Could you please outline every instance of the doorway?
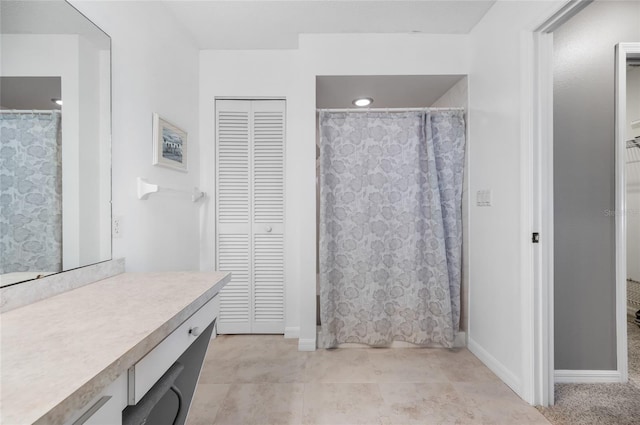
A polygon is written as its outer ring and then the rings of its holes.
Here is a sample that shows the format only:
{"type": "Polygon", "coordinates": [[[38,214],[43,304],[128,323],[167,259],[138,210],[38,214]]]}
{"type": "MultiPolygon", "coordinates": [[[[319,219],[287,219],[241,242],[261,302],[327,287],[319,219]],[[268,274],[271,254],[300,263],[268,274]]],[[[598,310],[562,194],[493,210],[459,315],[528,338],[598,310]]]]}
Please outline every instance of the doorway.
{"type": "MultiPolygon", "coordinates": [[[[533,167],[534,229],[539,229],[544,243],[534,251],[537,309],[536,372],[536,403],[545,405],[554,403],[554,383],[627,382],[626,256],[624,171],[625,144],[619,131],[613,136],[619,126],[614,119],[614,98],[620,101],[620,92],[614,93],[610,87],[622,81],[616,73],[613,59],[615,46],[625,40],[640,40],[640,35],[633,18],[638,12],[623,9],[639,7],[634,3],[575,2],[568,5],[538,29],[535,35],[535,82],[536,116],[533,167]],[[564,72],[567,78],[558,77],[557,72],[564,72]],[[596,272],[590,268],[600,265],[596,272]]],[[[615,109],[620,114],[620,104],[615,109]]]]}
{"type": "Polygon", "coordinates": [[[624,147],[624,155],[620,157],[620,162],[624,169],[624,192],[625,208],[623,216],[626,241],[625,271],[622,277],[626,283],[628,378],[632,382],[640,385],[640,43],[622,43],[618,48],[618,79],[619,83],[618,92],[624,92],[625,99],[619,99],[618,109],[620,113],[617,119],[617,142],[624,147]],[[624,74],[625,79],[620,79],[620,74],[624,74]],[[619,106],[624,101],[624,109],[619,106]]]}

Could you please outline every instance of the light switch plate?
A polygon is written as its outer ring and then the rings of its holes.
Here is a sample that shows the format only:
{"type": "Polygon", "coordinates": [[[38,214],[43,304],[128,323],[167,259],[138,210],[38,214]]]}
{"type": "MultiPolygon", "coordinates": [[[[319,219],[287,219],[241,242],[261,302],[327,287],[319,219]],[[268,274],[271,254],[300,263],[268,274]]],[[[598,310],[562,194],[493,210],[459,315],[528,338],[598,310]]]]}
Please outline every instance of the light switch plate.
{"type": "Polygon", "coordinates": [[[477,206],[484,206],[488,207],[492,205],[492,195],[491,190],[485,189],[481,190],[478,190],[476,194],[476,202],[477,206]]]}

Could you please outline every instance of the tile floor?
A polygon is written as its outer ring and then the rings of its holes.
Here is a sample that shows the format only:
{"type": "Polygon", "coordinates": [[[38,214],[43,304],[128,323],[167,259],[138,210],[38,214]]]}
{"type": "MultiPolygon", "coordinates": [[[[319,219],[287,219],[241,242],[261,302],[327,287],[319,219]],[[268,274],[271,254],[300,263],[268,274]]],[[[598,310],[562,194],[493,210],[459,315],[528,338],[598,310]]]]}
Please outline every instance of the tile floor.
{"type": "Polygon", "coordinates": [[[220,336],[210,344],[187,424],[191,425],[252,424],[403,424],[548,424],[547,420],[535,409],[520,399],[476,358],[467,349],[344,349],[297,352],[297,340],[285,340],[282,336],[260,335],[220,336]]]}

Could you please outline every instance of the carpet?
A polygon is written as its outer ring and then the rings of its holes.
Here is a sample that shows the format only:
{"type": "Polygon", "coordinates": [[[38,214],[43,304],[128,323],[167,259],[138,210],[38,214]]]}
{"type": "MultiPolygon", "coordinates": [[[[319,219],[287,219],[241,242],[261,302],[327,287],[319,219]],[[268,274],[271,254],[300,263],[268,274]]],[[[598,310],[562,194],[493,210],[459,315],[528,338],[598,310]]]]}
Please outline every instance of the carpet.
{"type": "Polygon", "coordinates": [[[560,425],[636,425],[640,423],[640,328],[632,323],[628,323],[629,371],[629,383],[625,384],[555,384],[555,391],[556,405],[547,408],[538,407],[539,411],[553,424],[560,425]]]}
{"type": "MultiPolygon", "coordinates": [[[[628,359],[629,377],[629,381],[640,388],[640,327],[634,323],[628,321],[628,359]]],[[[638,422],[640,422],[640,418],[639,416],[638,422]]]]}

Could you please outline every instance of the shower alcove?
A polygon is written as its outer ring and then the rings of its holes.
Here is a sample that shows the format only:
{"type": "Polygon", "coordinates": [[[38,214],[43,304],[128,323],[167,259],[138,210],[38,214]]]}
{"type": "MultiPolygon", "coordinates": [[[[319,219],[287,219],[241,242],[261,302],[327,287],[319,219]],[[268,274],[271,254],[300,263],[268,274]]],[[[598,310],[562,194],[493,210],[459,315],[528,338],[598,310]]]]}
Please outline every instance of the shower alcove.
{"type": "MultiPolygon", "coordinates": [[[[318,327],[318,346],[323,348],[324,344],[321,327],[320,276],[320,208],[321,204],[320,183],[320,150],[321,136],[320,123],[321,111],[328,110],[366,109],[371,112],[385,112],[392,113],[423,108],[459,108],[463,110],[466,119],[468,100],[467,77],[463,75],[388,75],[366,76],[316,76],[316,260],[316,319],[318,327]],[[353,105],[354,98],[368,97],[373,99],[373,103],[365,108],[359,108],[353,105]]],[[[462,185],[462,252],[460,294],[460,319],[459,330],[455,337],[454,346],[465,346],[468,326],[468,313],[469,275],[468,255],[469,249],[468,236],[469,208],[467,170],[470,147],[468,137],[466,137],[466,153],[464,157],[464,179],[462,185]]],[[[410,347],[415,345],[395,339],[390,346],[395,347],[410,347]]],[[[353,343],[341,343],[339,347],[360,347],[365,345],[353,343]]]]}

